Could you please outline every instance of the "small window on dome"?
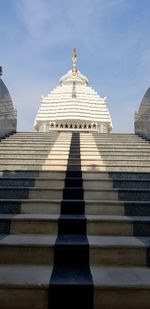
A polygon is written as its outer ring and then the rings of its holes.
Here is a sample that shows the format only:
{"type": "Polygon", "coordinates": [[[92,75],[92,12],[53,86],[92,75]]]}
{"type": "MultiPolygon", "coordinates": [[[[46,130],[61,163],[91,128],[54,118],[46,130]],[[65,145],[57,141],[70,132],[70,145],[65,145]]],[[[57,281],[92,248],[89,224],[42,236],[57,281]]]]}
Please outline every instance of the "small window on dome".
{"type": "Polygon", "coordinates": [[[72,124],[71,123],[70,128],[73,128],[72,124]]]}
{"type": "Polygon", "coordinates": [[[60,128],[63,128],[63,124],[62,125],[61,123],[60,128]]]}
{"type": "Polygon", "coordinates": [[[93,128],[96,128],[96,124],[95,125],[94,123],[93,128]]]}
{"type": "Polygon", "coordinates": [[[91,129],[91,125],[89,125],[88,128],[91,129]]]}
{"type": "Polygon", "coordinates": [[[82,125],[79,125],[79,129],[82,129],[82,125]]]}
{"type": "Polygon", "coordinates": [[[54,124],[52,122],[51,127],[54,127],[54,124]]]}
{"type": "Polygon", "coordinates": [[[86,123],[84,126],[84,129],[86,129],[86,123]]]}
{"type": "Polygon", "coordinates": [[[58,124],[56,124],[56,128],[58,128],[58,124]]]}
{"type": "Polygon", "coordinates": [[[68,128],[68,125],[66,123],[65,128],[68,128]]]}
{"type": "Polygon", "coordinates": [[[77,129],[77,125],[75,125],[74,128],[77,129]]]}

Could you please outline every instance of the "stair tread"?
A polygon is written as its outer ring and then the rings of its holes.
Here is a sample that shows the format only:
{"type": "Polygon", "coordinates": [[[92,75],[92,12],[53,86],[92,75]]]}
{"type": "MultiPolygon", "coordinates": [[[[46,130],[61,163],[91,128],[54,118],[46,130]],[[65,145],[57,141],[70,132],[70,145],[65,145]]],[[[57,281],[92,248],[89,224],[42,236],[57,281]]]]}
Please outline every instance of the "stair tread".
{"type": "MultiPolygon", "coordinates": [[[[133,236],[99,236],[95,235],[93,236],[89,235],[87,236],[90,246],[93,247],[114,247],[124,248],[129,247],[134,248],[138,247],[141,248],[146,246],[141,240],[133,236]]],[[[150,239],[150,237],[142,237],[144,241],[144,239],[150,239]]]]}
{"type": "Polygon", "coordinates": [[[119,289],[124,288],[128,289],[135,288],[139,289],[140,288],[146,288],[150,289],[150,268],[138,266],[139,267],[133,266],[117,266],[103,265],[99,265],[101,266],[90,267],[91,271],[95,288],[115,288],[119,289]]]}
{"type": "Polygon", "coordinates": [[[60,215],[50,214],[12,214],[14,215],[6,214],[0,214],[0,221],[5,219],[7,220],[9,219],[13,221],[16,220],[14,221],[30,220],[28,221],[32,220],[36,220],[34,221],[39,220],[50,221],[54,220],[54,221],[58,220],[59,216],[60,215]]]}
{"type": "Polygon", "coordinates": [[[49,246],[49,247],[53,246],[56,240],[56,235],[31,234],[8,234],[10,235],[5,235],[5,237],[1,239],[0,240],[0,246],[8,245],[11,246],[49,246]]]}
{"type": "Polygon", "coordinates": [[[46,288],[47,289],[49,285],[49,281],[51,276],[52,270],[52,266],[50,265],[40,265],[14,264],[10,264],[6,265],[1,264],[0,267],[0,288],[29,288],[33,288],[33,287],[38,289],[42,288],[46,288]]]}

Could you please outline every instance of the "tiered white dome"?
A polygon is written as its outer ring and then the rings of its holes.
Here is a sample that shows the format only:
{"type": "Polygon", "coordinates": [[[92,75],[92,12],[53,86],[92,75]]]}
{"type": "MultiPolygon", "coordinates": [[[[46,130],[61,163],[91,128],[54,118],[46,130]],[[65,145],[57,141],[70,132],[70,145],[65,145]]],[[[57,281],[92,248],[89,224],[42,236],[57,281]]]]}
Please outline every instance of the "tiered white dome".
{"type": "Polygon", "coordinates": [[[80,71],[73,67],[74,68],[62,77],[61,77],[59,81],[59,85],[46,97],[42,97],[40,105],[35,121],[34,127],[36,131],[63,130],[96,131],[104,133],[111,132],[112,128],[112,124],[109,112],[106,105],[106,99],[97,94],[97,92],[89,86],[88,80],[85,76],[80,73],[80,71]]]}

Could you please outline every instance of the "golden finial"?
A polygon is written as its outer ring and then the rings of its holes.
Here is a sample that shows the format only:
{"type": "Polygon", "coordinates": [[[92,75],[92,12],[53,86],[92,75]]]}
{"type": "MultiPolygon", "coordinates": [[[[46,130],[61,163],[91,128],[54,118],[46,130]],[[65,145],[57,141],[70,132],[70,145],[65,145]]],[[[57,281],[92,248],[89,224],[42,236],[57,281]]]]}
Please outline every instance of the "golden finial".
{"type": "Polygon", "coordinates": [[[77,66],[76,68],[77,57],[76,48],[74,48],[72,62],[73,60],[72,73],[75,75],[77,72],[77,66]]]}
{"type": "Polygon", "coordinates": [[[73,58],[72,59],[74,64],[76,64],[77,58],[76,48],[74,48],[73,54],[73,58]]]}

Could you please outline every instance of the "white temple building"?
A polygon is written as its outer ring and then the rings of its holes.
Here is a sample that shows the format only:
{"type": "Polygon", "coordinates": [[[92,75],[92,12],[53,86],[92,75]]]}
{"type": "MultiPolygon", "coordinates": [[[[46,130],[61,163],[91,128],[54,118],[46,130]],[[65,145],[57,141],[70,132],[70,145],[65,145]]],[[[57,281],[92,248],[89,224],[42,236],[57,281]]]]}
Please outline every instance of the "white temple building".
{"type": "Polygon", "coordinates": [[[102,133],[108,133],[112,131],[112,123],[111,119],[106,103],[106,97],[101,97],[89,84],[88,80],[85,76],[81,74],[76,65],[76,51],[74,48],[73,64],[72,69],[68,71],[68,73],[61,77],[59,81],[59,85],[46,96],[44,97],[42,96],[38,112],[35,120],[34,127],[36,131],[47,132],[52,130],[63,131],[92,131],[102,133]]]}

